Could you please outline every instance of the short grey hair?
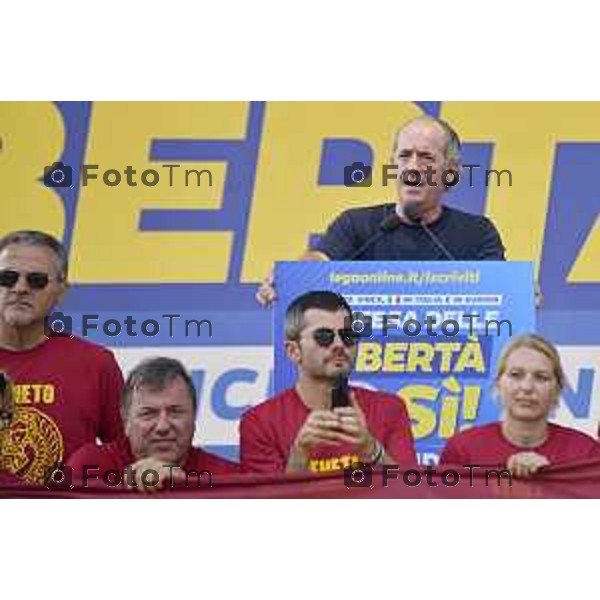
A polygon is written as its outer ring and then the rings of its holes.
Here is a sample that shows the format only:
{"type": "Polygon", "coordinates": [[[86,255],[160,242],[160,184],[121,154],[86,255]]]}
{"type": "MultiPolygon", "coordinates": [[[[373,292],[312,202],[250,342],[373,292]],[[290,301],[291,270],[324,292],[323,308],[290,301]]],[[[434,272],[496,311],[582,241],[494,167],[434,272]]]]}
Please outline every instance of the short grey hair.
{"type": "Polygon", "coordinates": [[[435,123],[443,130],[446,135],[446,143],[445,154],[446,158],[460,165],[462,158],[462,146],[461,141],[456,131],[445,120],[428,115],[422,115],[411,120],[396,130],[393,143],[393,154],[397,149],[397,140],[401,131],[413,123],[421,121],[435,123]]]}
{"type": "Polygon", "coordinates": [[[54,254],[57,260],[59,275],[62,281],[67,280],[68,272],[68,255],[62,243],[53,236],[45,232],[33,230],[21,230],[10,232],[0,239],[0,252],[10,245],[25,245],[49,248],[54,254]]]}

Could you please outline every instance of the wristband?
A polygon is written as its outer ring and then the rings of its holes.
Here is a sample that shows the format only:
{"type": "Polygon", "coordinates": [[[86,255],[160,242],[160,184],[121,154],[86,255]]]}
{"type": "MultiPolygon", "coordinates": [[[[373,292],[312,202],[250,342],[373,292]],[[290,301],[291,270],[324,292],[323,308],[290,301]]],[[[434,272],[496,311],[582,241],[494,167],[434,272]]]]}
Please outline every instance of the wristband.
{"type": "Polygon", "coordinates": [[[375,448],[373,452],[369,458],[368,463],[373,466],[374,466],[381,462],[384,456],[384,448],[382,444],[377,440],[375,440],[375,448]]]}

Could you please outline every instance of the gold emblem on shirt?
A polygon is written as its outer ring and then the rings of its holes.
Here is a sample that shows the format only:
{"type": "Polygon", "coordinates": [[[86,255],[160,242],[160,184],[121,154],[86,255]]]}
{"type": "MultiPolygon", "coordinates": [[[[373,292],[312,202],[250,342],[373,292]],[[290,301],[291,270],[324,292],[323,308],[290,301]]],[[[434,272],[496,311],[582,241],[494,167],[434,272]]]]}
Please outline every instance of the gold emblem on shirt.
{"type": "Polygon", "coordinates": [[[344,469],[349,467],[354,464],[359,462],[359,457],[354,455],[343,455],[338,457],[318,458],[313,458],[309,460],[309,470],[313,472],[330,472],[344,469]]]}
{"type": "Polygon", "coordinates": [[[40,484],[44,482],[45,469],[58,462],[62,462],[64,454],[64,446],[61,431],[51,417],[33,407],[17,407],[11,425],[4,431],[2,453],[2,467],[8,472],[22,478],[25,482],[33,484],[40,484]]]}

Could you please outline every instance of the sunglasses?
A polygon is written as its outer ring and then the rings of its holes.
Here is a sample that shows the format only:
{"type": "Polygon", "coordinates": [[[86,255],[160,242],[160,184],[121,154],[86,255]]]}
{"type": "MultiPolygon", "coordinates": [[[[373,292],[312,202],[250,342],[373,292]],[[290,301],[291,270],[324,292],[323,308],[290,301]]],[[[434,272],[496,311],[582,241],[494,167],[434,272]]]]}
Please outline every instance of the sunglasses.
{"type": "MultiPolygon", "coordinates": [[[[336,330],[327,328],[319,328],[313,332],[313,338],[318,345],[324,348],[330,347],[334,342],[336,335],[336,330]]],[[[346,347],[351,347],[357,344],[358,335],[352,328],[344,328],[337,330],[341,340],[346,347]]]]}
{"type": "Polygon", "coordinates": [[[0,287],[11,289],[16,285],[21,275],[24,276],[30,289],[35,290],[41,290],[47,287],[48,284],[51,280],[48,274],[40,272],[19,273],[18,271],[12,270],[0,270],[0,287]]]}

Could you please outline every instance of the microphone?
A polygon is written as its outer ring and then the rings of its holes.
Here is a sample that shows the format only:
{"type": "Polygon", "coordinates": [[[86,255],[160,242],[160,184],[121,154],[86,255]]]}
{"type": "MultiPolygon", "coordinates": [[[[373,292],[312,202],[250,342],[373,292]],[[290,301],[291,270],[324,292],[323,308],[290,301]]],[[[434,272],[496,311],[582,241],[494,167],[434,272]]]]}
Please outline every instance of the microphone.
{"type": "Polygon", "coordinates": [[[456,260],[438,236],[433,232],[431,230],[423,220],[422,212],[418,203],[414,202],[410,202],[402,206],[403,215],[410,221],[420,226],[427,234],[437,248],[440,249],[447,259],[452,261],[456,260]]]}
{"type": "Polygon", "coordinates": [[[386,217],[381,223],[378,228],[378,230],[374,235],[367,239],[365,243],[364,243],[345,260],[354,260],[388,233],[398,228],[401,223],[401,220],[396,211],[386,217]]]}

